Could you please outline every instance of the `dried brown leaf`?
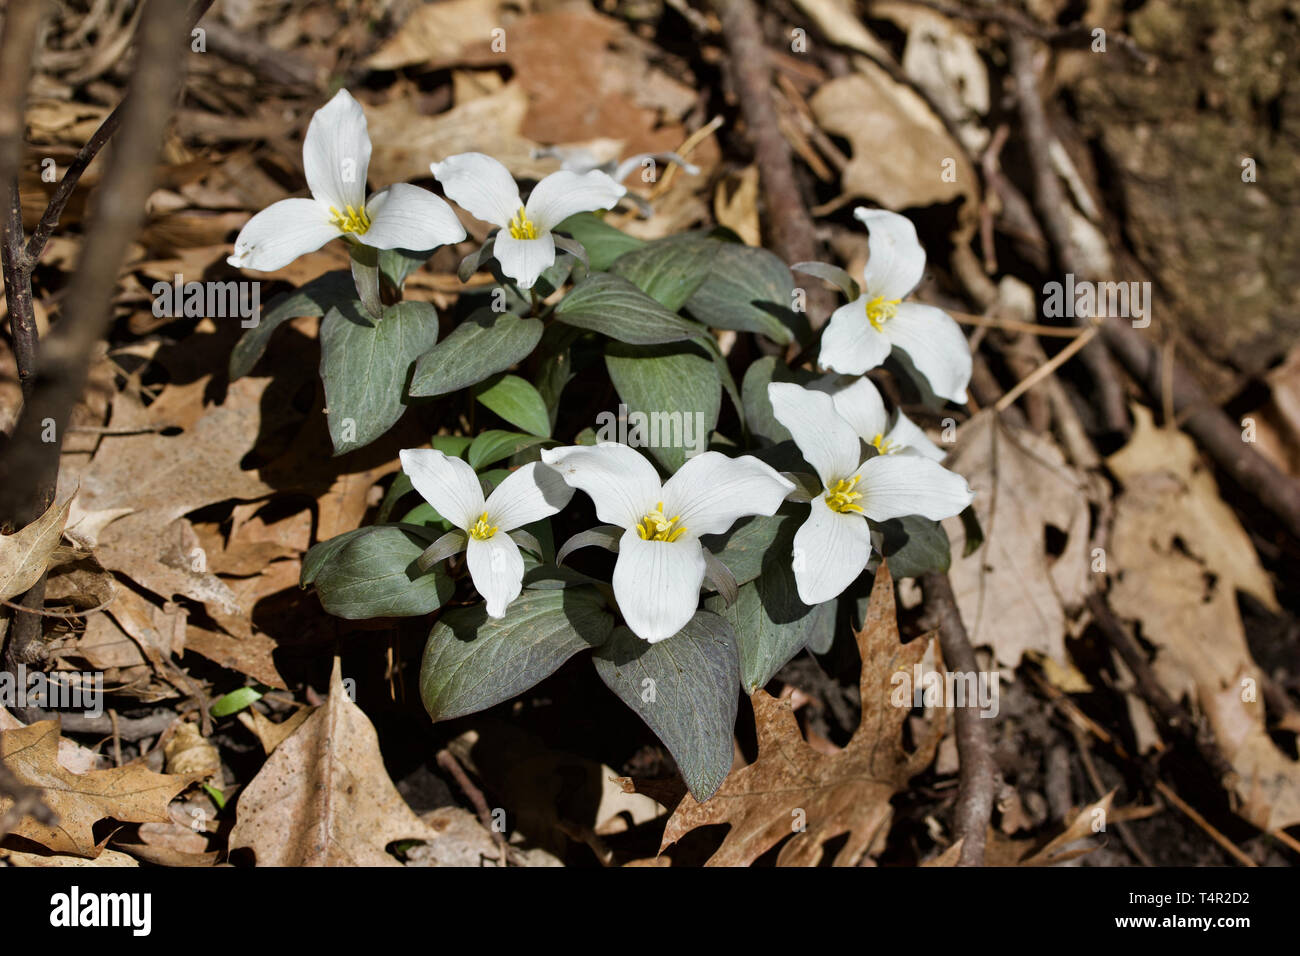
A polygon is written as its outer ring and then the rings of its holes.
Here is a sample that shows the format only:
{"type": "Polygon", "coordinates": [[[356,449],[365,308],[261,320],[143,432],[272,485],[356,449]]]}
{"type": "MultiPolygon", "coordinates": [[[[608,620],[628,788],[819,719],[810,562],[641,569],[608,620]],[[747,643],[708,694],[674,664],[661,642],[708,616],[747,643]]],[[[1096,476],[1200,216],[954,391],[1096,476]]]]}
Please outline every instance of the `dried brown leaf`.
{"type": "Polygon", "coordinates": [[[882,563],[874,583],[863,629],[856,634],[861,660],[861,723],[846,747],[833,756],[812,749],[801,734],[788,699],[774,699],[761,690],[752,695],[758,733],[758,755],[755,762],[732,773],[715,796],[702,805],[687,794],[668,821],[660,852],[699,826],[727,823],[732,827],[708,866],[748,865],[789,836],[777,857],[778,866],[814,866],[822,859],[824,843],[847,833],[847,840],[834,858],[835,865],[858,865],[885,831],[892,817],[891,797],[932,760],[942,733],[942,716],[913,754],[903,751],[900,734],[909,709],[892,705],[892,674],[918,664],[933,641],[932,637],[900,645],[891,575],[882,563]]]}

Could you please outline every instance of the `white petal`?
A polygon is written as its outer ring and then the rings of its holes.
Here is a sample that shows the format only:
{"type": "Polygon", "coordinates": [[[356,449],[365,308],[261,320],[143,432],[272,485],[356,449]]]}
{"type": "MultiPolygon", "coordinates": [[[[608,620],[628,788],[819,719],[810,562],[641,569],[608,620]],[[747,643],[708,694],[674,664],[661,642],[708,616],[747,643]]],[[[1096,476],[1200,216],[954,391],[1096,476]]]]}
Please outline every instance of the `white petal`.
{"type": "Polygon", "coordinates": [[[852,426],[855,431],[864,441],[871,443],[877,435],[884,435],[888,428],[888,417],[882,396],[870,379],[863,377],[828,376],[812,383],[811,387],[827,392],[832,398],[837,413],[852,426]]]}
{"type": "Polygon", "coordinates": [[[632,529],[664,496],[656,470],[642,455],[625,445],[606,441],[595,446],[573,446],[542,450],[542,460],[555,469],[569,486],[583,491],[592,499],[599,520],[632,529]]]}
{"type": "Polygon", "coordinates": [[[283,268],[300,256],[318,249],[330,240],[343,234],[330,222],[328,210],[314,199],[295,198],[278,201],[255,215],[242,228],[235,242],[233,254],[226,260],[231,266],[269,272],[283,268]]]}
{"type": "Polygon", "coordinates": [[[477,218],[505,228],[522,207],[516,182],[506,167],[497,160],[482,153],[471,152],[451,156],[441,162],[430,164],[432,173],[442,185],[447,196],[477,218]]]}
{"type": "Polygon", "coordinates": [[[532,191],[526,205],[526,215],[540,230],[548,232],[570,216],[578,213],[612,208],[626,192],[625,188],[604,172],[595,170],[580,174],[566,170],[561,170],[544,177],[532,191]]]}
{"type": "Polygon", "coordinates": [[[399,454],[403,469],[410,479],[415,490],[441,515],[458,528],[466,531],[477,522],[485,509],[484,498],[477,476],[467,462],[432,449],[404,449],[399,454]]]}
{"type": "Polygon", "coordinates": [[[871,555],[870,529],[866,520],[860,514],[835,512],[828,507],[823,496],[819,496],[811,502],[810,516],[796,532],[793,542],[793,568],[799,597],[806,605],[816,605],[837,597],[860,575],[871,555]]]}
{"type": "Polygon", "coordinates": [[[467,547],[467,565],[475,587],[485,600],[489,617],[504,618],[506,607],[521,593],[524,564],[518,545],[503,531],[499,531],[486,540],[469,537],[467,547]]]}
{"type": "Polygon", "coordinates": [[[897,420],[886,436],[886,441],[895,446],[895,450],[910,451],[940,463],[945,458],[947,453],[933,442],[923,430],[909,419],[900,411],[897,415],[897,420]]]}
{"type": "Polygon", "coordinates": [[[929,458],[906,455],[884,455],[867,460],[858,471],[861,479],[856,488],[864,496],[856,502],[871,520],[880,521],[910,515],[920,515],[933,520],[940,520],[959,513],[973,501],[973,492],[963,477],[944,468],[929,458]]]}
{"type": "Polygon", "coordinates": [[[864,294],[869,298],[882,296],[887,300],[902,300],[920,283],[924,270],[926,257],[913,224],[907,217],[885,210],[874,210],[858,207],[855,211],[855,217],[866,225],[869,231],[869,258],[864,271],[864,294]]]}
{"type": "Polygon", "coordinates": [[[329,102],[315,113],[309,125],[304,141],[304,171],[309,188],[316,199],[344,213],[348,205],[359,211],[365,203],[367,174],[371,151],[365,114],[360,104],[345,90],[340,90],[329,102]]]}
{"type": "Polygon", "coordinates": [[[769,383],[768,393],[776,419],[788,429],[804,457],[815,469],[825,487],[848,477],[855,471],[860,461],[858,436],[850,425],[836,413],[832,399],[823,392],[808,390],[790,383],[769,383]]]}
{"type": "Polygon", "coordinates": [[[554,514],[561,510],[571,499],[574,490],[563,481],[557,471],[540,462],[531,462],[519,468],[506,477],[489,495],[485,507],[489,515],[489,523],[497,526],[501,532],[507,532],[554,514]]]}
{"type": "Polygon", "coordinates": [[[967,402],[966,389],[971,377],[972,361],[969,344],[957,323],[946,313],[936,307],[911,302],[900,304],[896,315],[884,323],[884,333],[892,344],[906,353],[915,367],[926,379],[936,395],[960,403],[967,402]]]}
{"type": "Polygon", "coordinates": [[[741,517],[753,515],[772,515],[795,485],[765,463],[750,455],[733,459],[717,452],[707,451],[690,458],[664,485],[665,514],[670,517],[678,514],[688,534],[697,536],[724,532],[741,517]]]}
{"type": "Polygon", "coordinates": [[[888,356],[891,346],[884,334],[873,327],[868,320],[866,312],[867,299],[861,298],[840,307],[833,313],[824,332],[818,360],[820,366],[843,374],[860,375],[880,365],[888,356]]]}
{"type": "Polygon", "coordinates": [[[360,242],[378,249],[405,249],[417,251],[431,250],[439,246],[456,243],[466,238],[466,231],[448,203],[429,191],[413,185],[395,184],[377,192],[367,201],[366,210],[372,221],[366,233],[356,236],[360,242]]]}
{"type": "Polygon", "coordinates": [[[652,643],[665,639],[680,631],[696,612],[705,571],[705,560],[698,540],[689,535],[673,542],[642,540],[633,529],[622,536],[612,579],[615,596],[628,627],[639,637],[652,643]]]}
{"type": "Polygon", "coordinates": [[[500,264],[503,273],[514,280],[521,289],[529,289],[534,285],[541,273],[551,266],[555,260],[554,240],[550,233],[543,233],[536,239],[515,239],[504,229],[496,234],[493,254],[500,264]]]}

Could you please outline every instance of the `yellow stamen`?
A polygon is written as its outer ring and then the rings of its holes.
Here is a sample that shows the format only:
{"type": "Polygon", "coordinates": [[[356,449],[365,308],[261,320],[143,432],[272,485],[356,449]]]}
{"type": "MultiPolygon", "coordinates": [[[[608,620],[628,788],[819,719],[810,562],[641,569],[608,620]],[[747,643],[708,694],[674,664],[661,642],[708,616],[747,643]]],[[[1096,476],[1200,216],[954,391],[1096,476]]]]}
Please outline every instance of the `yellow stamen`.
{"type": "Polygon", "coordinates": [[[351,205],[347,205],[345,213],[340,213],[336,207],[330,206],[332,224],[344,232],[360,235],[365,234],[371,226],[371,220],[364,207],[356,209],[351,205]]]}
{"type": "Polygon", "coordinates": [[[686,526],[673,527],[680,519],[680,515],[665,519],[663,502],[658,502],[656,510],[646,514],[636,527],[639,537],[645,540],[673,542],[686,532],[686,526]]]}
{"type": "Polygon", "coordinates": [[[884,322],[896,316],[898,304],[902,301],[898,299],[886,300],[883,295],[878,295],[867,302],[865,308],[868,321],[877,331],[881,331],[884,322]]]}
{"type": "Polygon", "coordinates": [[[838,480],[826,491],[825,498],[827,506],[833,511],[840,513],[853,512],[862,513],[862,508],[853,502],[862,497],[862,493],[853,490],[861,477],[856,475],[852,478],[838,480]]]}
{"type": "Polygon", "coordinates": [[[515,217],[511,219],[508,227],[511,237],[517,239],[536,239],[538,234],[536,225],[527,218],[525,208],[521,206],[515,217]]]}
{"type": "Polygon", "coordinates": [[[885,439],[883,433],[877,433],[871,441],[871,445],[875,447],[880,454],[885,455],[889,454],[893,451],[895,443],[885,439]]]}
{"type": "Polygon", "coordinates": [[[474,526],[468,531],[471,537],[478,540],[486,540],[492,538],[498,530],[498,526],[493,526],[488,523],[488,513],[484,511],[474,526]]]}

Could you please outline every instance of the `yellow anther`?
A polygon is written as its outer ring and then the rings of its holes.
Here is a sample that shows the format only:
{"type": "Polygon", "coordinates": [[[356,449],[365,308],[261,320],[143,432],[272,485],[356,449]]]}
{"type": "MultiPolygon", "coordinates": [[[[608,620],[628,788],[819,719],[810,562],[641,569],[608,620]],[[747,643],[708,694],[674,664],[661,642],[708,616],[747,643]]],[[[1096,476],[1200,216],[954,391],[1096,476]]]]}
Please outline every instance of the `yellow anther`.
{"type": "Polygon", "coordinates": [[[340,213],[336,207],[330,206],[332,224],[344,232],[359,235],[365,234],[371,226],[371,220],[364,207],[357,209],[348,204],[344,213],[340,213]]]}
{"type": "Polygon", "coordinates": [[[853,512],[862,513],[862,508],[853,502],[862,497],[862,493],[853,490],[861,477],[856,475],[849,479],[841,479],[837,481],[826,491],[825,498],[827,506],[833,511],[840,513],[853,512]]]}
{"type": "Polygon", "coordinates": [[[493,526],[488,523],[488,513],[484,511],[474,526],[468,531],[471,537],[478,540],[486,540],[491,538],[498,530],[498,526],[493,526]]]}
{"type": "Polygon", "coordinates": [[[890,454],[893,450],[895,443],[885,439],[883,433],[877,433],[871,441],[871,445],[875,447],[878,452],[883,455],[890,454]]]}
{"type": "Polygon", "coordinates": [[[645,540],[673,542],[686,532],[685,526],[678,525],[674,527],[680,519],[680,515],[665,519],[663,502],[659,502],[655,511],[646,514],[636,527],[639,537],[645,540]]]}
{"type": "Polygon", "coordinates": [[[883,295],[878,295],[867,302],[865,308],[868,321],[877,331],[881,331],[884,323],[896,315],[898,306],[901,300],[897,299],[886,300],[883,295]]]}
{"type": "Polygon", "coordinates": [[[525,208],[521,206],[515,217],[511,219],[508,227],[511,237],[517,239],[536,239],[538,235],[536,225],[527,218],[525,208]]]}

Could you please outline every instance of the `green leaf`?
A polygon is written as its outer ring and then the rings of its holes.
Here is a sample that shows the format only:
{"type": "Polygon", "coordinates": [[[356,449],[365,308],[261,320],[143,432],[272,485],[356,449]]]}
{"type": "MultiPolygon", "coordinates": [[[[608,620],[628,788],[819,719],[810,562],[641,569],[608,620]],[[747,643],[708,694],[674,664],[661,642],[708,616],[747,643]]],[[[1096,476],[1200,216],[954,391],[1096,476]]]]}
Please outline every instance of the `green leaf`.
{"type": "Polygon", "coordinates": [[[272,334],[281,324],[294,318],[322,316],[332,308],[355,299],[356,295],[351,276],[346,271],[334,271],[322,275],[308,282],[296,291],[278,296],[261,315],[257,325],[245,333],[231,351],[229,363],[230,380],[235,380],[249,373],[264,353],[272,334]]]}
{"type": "Polygon", "coordinates": [[[709,277],[714,258],[724,245],[716,240],[698,236],[687,235],[670,237],[651,242],[618,258],[610,267],[609,271],[628,280],[673,313],[678,312],[709,277]]]}
{"type": "Polygon", "coordinates": [[[916,514],[877,523],[876,528],[883,534],[882,552],[888,561],[889,569],[895,579],[915,577],[929,571],[946,572],[951,564],[950,545],[947,533],[939,523],[916,514]]]}
{"type": "Polygon", "coordinates": [[[210,708],[210,714],[214,717],[220,718],[232,715],[248,707],[263,696],[263,692],[252,686],[246,686],[226,694],[214,701],[210,708]]]}
{"type": "Polygon", "coordinates": [[[762,573],[765,555],[774,548],[778,536],[784,534],[786,540],[792,541],[794,531],[807,517],[806,510],[797,515],[795,506],[786,505],[776,515],[751,517],[736,525],[726,534],[705,536],[705,546],[728,567],[740,586],[756,579],[762,573]]]}
{"type": "Polygon", "coordinates": [[[364,527],[339,534],[318,543],[310,548],[304,557],[300,573],[300,587],[305,588],[313,582],[320,571],[348,543],[359,536],[372,531],[371,527],[364,527]]]}
{"type": "Polygon", "coordinates": [[[421,251],[395,249],[379,250],[378,259],[378,266],[380,273],[381,284],[389,287],[396,292],[400,292],[407,277],[419,269],[431,256],[433,250],[421,251]]]}
{"type": "Polygon", "coordinates": [[[570,217],[555,227],[553,231],[568,234],[581,243],[587,251],[591,272],[602,272],[607,270],[613,262],[626,253],[645,244],[644,240],[629,235],[607,224],[599,217],[592,213],[581,213],[570,217]]]}
{"type": "Polygon", "coordinates": [[[613,620],[596,591],[586,586],[549,590],[525,590],[509,607],[505,619],[488,618],[484,605],[447,612],[433,628],[425,648],[420,674],[421,695],[425,708],[435,722],[480,711],[515,696],[549,676],[574,654],[605,642],[613,627],[613,620]]]}
{"type": "Polygon", "coordinates": [[[605,273],[597,273],[578,285],[560,302],[555,311],[555,317],[565,324],[601,333],[619,341],[636,345],[660,344],[707,336],[707,330],[701,325],[679,317],[621,276],[605,273]]]}
{"type": "Polygon", "coordinates": [[[536,436],[497,430],[489,430],[480,434],[470,446],[467,458],[469,463],[476,471],[545,440],[536,436]]]}
{"type": "Polygon", "coordinates": [[[499,313],[486,308],[476,310],[451,332],[445,339],[418,359],[409,394],[416,397],[431,397],[451,393],[471,386],[509,368],[528,356],[541,338],[543,327],[538,319],[520,317],[509,312],[499,313]]]}
{"type": "Polygon", "coordinates": [[[606,365],[617,392],[630,411],[645,414],[651,427],[645,441],[655,456],[668,470],[674,472],[685,463],[688,448],[702,451],[717,424],[721,402],[721,380],[716,364],[695,345],[635,346],[611,341],[605,350],[606,365]]]}
{"type": "Polygon", "coordinates": [[[443,517],[426,501],[421,500],[401,517],[401,523],[431,530],[448,531],[452,529],[453,524],[443,517]]]}
{"type": "Polygon", "coordinates": [[[791,519],[781,524],[777,534],[762,559],[762,574],[741,588],[737,599],[729,608],[717,596],[706,599],[705,608],[716,611],[730,623],[738,636],[742,687],[748,694],[764,687],[793,656],[810,643],[833,633],[836,617],[834,600],[810,607],[800,600],[791,563],[792,540],[799,522],[791,519]]]}
{"type": "Polygon", "coordinates": [[[790,269],[776,256],[767,250],[729,243],[720,243],[708,276],[685,303],[686,311],[709,327],[756,332],[785,345],[798,337],[805,341],[810,332],[806,318],[791,311],[794,283],[790,269]]]}
{"type": "Polygon", "coordinates": [[[550,438],[550,419],[546,405],[536,388],[520,377],[513,375],[505,375],[475,388],[475,396],[480,403],[510,423],[532,434],[545,438],[550,438]]]}
{"type": "Polygon", "coordinates": [[[802,369],[790,369],[775,356],[764,356],[753,362],[744,373],[741,386],[742,401],[751,435],[758,436],[773,444],[791,440],[790,432],[774,417],[767,387],[772,382],[791,382],[805,386],[816,376],[802,369]]]}
{"type": "Polygon", "coordinates": [[[452,595],[455,585],[440,568],[428,573],[420,573],[416,563],[423,552],[438,536],[437,532],[404,525],[382,525],[363,529],[330,555],[330,559],[313,571],[313,579],[323,607],[328,613],[350,620],[384,617],[420,616],[441,607],[452,595]]]}
{"type": "Polygon", "coordinates": [[[328,413],[328,426],[336,455],[357,449],[382,436],[402,416],[404,388],[413,362],[437,342],[438,324],[435,308],[429,303],[409,301],[388,308],[383,319],[375,323],[364,317],[355,303],[333,308],[325,315],[320,331],[322,354],[320,371],[324,384],[328,413]]]}
{"type": "Polygon", "coordinates": [[[710,798],[723,783],[732,765],[734,725],[738,706],[739,677],[737,641],[730,625],[716,614],[700,610],[678,634],[653,644],[643,641],[625,627],[618,627],[608,642],[594,653],[593,660],[600,678],[626,704],[641,717],[672,754],[694,798],[702,802],[710,798]]]}

